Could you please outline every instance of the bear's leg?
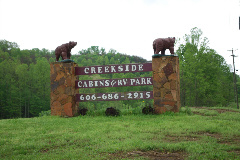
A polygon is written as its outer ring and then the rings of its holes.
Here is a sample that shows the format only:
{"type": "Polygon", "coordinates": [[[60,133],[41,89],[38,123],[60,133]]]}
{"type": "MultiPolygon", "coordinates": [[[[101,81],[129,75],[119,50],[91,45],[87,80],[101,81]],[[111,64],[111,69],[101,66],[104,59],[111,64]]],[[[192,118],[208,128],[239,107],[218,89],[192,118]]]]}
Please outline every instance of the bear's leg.
{"type": "Polygon", "coordinates": [[[158,49],[157,48],[155,54],[159,54],[160,50],[158,49]]]}
{"type": "Polygon", "coordinates": [[[156,54],[156,45],[154,43],[153,46],[154,54],[156,54]]]}
{"type": "Polygon", "coordinates": [[[56,56],[56,62],[59,61],[60,55],[61,54],[55,54],[56,56]]]}
{"type": "Polygon", "coordinates": [[[162,47],[158,45],[156,45],[155,48],[155,53],[153,54],[159,54],[160,50],[161,52],[162,47]]]}
{"type": "Polygon", "coordinates": [[[171,54],[174,55],[174,47],[170,47],[170,49],[169,49],[171,54]]]}
{"type": "Polygon", "coordinates": [[[67,59],[67,53],[66,52],[62,52],[62,54],[61,55],[63,60],[67,59]]]}
{"type": "Polygon", "coordinates": [[[67,59],[70,59],[71,55],[71,53],[68,53],[67,55],[67,59]]]}
{"type": "Polygon", "coordinates": [[[161,55],[165,55],[165,49],[162,49],[161,51],[161,55]]]}

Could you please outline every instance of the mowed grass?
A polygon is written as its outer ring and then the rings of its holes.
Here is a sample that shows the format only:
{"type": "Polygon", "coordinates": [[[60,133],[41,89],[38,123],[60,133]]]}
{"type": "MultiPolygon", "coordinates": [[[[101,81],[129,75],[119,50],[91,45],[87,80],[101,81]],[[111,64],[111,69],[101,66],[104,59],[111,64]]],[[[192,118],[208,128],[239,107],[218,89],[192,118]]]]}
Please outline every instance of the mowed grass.
{"type": "Polygon", "coordinates": [[[190,114],[189,109],[184,109],[179,113],[168,113],[160,115],[124,115],[117,117],[95,116],[82,116],[71,118],[64,118],[53,116],[46,116],[26,119],[24,118],[18,119],[0,120],[0,159],[129,159],[148,159],[147,157],[143,157],[136,154],[129,156],[129,152],[139,151],[143,152],[152,151],[167,153],[179,153],[184,154],[185,159],[240,159],[240,112],[224,112],[220,113],[211,110],[194,108],[194,113],[190,114]]]}

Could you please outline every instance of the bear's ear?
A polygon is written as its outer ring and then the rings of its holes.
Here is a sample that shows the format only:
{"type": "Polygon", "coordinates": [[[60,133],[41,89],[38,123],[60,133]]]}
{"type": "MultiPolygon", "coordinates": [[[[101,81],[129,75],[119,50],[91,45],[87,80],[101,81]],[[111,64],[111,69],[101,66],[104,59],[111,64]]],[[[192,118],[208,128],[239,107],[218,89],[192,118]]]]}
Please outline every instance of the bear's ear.
{"type": "Polygon", "coordinates": [[[175,44],[175,37],[172,38],[172,39],[175,44]]]}

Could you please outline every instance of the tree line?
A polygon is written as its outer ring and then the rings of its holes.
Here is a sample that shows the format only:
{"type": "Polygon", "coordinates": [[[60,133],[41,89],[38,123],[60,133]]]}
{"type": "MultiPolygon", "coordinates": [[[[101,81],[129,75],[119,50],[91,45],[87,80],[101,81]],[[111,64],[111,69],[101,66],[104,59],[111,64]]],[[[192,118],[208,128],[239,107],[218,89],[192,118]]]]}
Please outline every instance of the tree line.
{"type": "Polygon", "coordinates": [[[4,40],[0,42],[0,80],[0,118],[30,117],[36,116],[43,110],[49,110],[49,106],[50,102],[49,98],[50,94],[50,85],[49,81],[50,77],[49,62],[47,59],[47,54],[45,58],[40,54],[38,55],[34,50],[20,50],[16,43],[12,43],[4,40]]]}
{"type": "MultiPolygon", "coordinates": [[[[209,41],[206,37],[202,37],[203,32],[197,28],[192,28],[189,34],[184,35],[184,43],[180,44],[180,46],[177,51],[179,57],[180,65],[180,70],[181,104],[184,106],[212,106],[221,105],[225,106],[234,100],[233,75],[234,74],[230,71],[230,67],[222,56],[216,53],[216,51],[208,46],[209,41]]],[[[236,77],[239,79],[239,76],[236,77]]]]}
{"type": "MultiPolygon", "coordinates": [[[[22,117],[32,117],[37,116],[42,111],[50,110],[50,63],[55,61],[55,56],[54,51],[50,51],[46,49],[41,50],[36,48],[29,50],[21,50],[17,43],[4,40],[0,40],[0,89],[0,119],[22,117]]],[[[193,28],[190,33],[185,35],[183,40],[177,49],[176,53],[179,57],[180,67],[180,82],[181,106],[210,106],[221,105],[225,106],[234,101],[233,80],[233,75],[223,57],[216,53],[214,49],[209,48],[207,38],[202,38],[202,31],[197,28],[193,28]]],[[[112,64],[144,63],[148,61],[138,56],[132,56],[120,53],[113,49],[107,51],[103,48],[96,46],[92,46],[87,49],[83,49],[71,57],[79,66],[105,65],[112,64]]],[[[152,105],[153,100],[133,100],[129,101],[87,102],[80,103],[80,108],[85,107],[95,110],[105,108],[111,106],[137,107],[147,105],[152,105]]],[[[137,86],[135,87],[127,87],[91,88],[79,89],[79,93],[99,93],[116,92],[139,91],[147,91],[152,90],[152,86],[137,86]]],[[[85,76],[79,76],[79,80],[87,80],[115,78],[123,78],[146,77],[152,76],[152,72],[139,72],[135,73],[130,73],[108,74],[85,76]]]]}

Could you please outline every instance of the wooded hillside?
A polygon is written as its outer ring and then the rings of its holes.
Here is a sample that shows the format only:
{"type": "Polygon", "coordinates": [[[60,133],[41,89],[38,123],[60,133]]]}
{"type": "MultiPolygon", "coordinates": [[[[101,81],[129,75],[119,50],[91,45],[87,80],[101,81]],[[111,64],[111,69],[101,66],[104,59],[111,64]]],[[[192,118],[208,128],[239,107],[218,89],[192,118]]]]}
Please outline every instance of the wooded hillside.
{"type": "MultiPolygon", "coordinates": [[[[20,117],[30,117],[37,116],[41,111],[50,110],[50,63],[55,61],[54,51],[50,51],[46,49],[21,50],[17,43],[4,40],[0,40],[0,98],[0,119],[20,117]]],[[[225,106],[234,101],[233,82],[233,75],[230,70],[223,57],[216,53],[214,49],[209,48],[207,38],[202,38],[202,31],[197,28],[193,28],[189,34],[185,35],[184,39],[180,47],[175,49],[180,61],[180,74],[181,102],[182,106],[208,106],[221,105],[225,106]]],[[[104,65],[113,64],[142,63],[146,62],[144,58],[119,53],[112,49],[108,51],[97,46],[91,46],[90,48],[79,51],[77,55],[72,55],[72,59],[80,66],[104,65]]],[[[104,108],[112,106],[117,107],[139,107],[148,104],[152,105],[152,100],[132,100],[132,101],[98,102],[88,102],[80,103],[81,107],[86,107],[93,110],[104,108]]],[[[139,86],[135,87],[101,88],[84,89],[80,89],[80,93],[95,93],[134,91],[145,91],[152,90],[152,86],[139,86]]],[[[85,76],[80,76],[79,80],[92,79],[125,78],[144,77],[152,76],[151,72],[140,72],[136,73],[127,73],[85,76]]]]}

